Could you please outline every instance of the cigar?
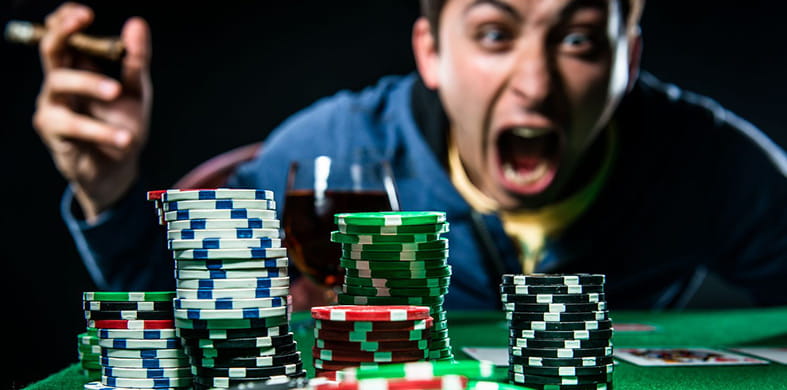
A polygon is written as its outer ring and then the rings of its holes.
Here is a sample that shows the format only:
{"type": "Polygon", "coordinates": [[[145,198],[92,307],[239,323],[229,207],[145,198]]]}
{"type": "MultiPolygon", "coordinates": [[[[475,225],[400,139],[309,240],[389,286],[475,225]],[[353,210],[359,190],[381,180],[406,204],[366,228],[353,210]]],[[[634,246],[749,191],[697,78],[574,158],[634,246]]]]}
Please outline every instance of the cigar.
{"type": "MultiPolygon", "coordinates": [[[[125,52],[125,48],[119,37],[98,37],[76,32],[67,39],[67,43],[71,48],[88,55],[104,58],[113,61],[117,61],[121,59],[125,52]]],[[[42,25],[26,21],[12,20],[7,23],[4,36],[7,41],[30,45],[36,45],[41,40],[47,29],[42,25]]]]}

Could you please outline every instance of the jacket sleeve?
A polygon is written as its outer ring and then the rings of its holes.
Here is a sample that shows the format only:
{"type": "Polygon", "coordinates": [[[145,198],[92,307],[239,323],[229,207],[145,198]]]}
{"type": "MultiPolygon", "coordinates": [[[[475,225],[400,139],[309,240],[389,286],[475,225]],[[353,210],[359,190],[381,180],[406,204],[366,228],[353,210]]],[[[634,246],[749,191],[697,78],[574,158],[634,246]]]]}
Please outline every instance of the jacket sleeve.
{"type": "Polygon", "coordinates": [[[61,200],[61,214],[72,236],[83,262],[96,285],[100,290],[115,291],[133,291],[174,290],[173,262],[165,244],[165,235],[163,227],[157,224],[156,212],[152,203],[147,201],[143,181],[138,181],[124,198],[113,208],[102,213],[94,224],[89,223],[79,217],[71,189],[67,188],[61,200]]]}

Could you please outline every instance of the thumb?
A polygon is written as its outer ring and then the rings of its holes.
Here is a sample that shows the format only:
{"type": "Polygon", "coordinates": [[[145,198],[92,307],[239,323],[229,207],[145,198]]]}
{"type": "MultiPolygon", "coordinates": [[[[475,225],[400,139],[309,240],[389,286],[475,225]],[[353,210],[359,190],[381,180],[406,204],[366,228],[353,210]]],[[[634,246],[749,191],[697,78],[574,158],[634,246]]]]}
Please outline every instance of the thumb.
{"type": "Polygon", "coordinates": [[[121,38],[126,48],[126,53],[123,59],[122,81],[125,88],[128,88],[128,92],[138,94],[142,94],[146,88],[146,84],[150,83],[149,68],[152,52],[150,35],[150,29],[146,21],[139,17],[135,17],[128,20],[122,28],[121,38]]]}

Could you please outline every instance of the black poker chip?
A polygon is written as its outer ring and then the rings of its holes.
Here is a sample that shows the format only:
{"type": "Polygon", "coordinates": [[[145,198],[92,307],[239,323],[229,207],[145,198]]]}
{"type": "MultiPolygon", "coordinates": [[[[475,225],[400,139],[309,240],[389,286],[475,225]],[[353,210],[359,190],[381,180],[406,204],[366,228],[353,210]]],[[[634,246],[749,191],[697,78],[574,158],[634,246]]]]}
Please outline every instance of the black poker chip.
{"type": "Polygon", "coordinates": [[[267,377],[281,375],[290,375],[298,373],[302,371],[302,362],[297,362],[299,363],[276,366],[265,367],[245,368],[241,367],[227,368],[206,367],[192,366],[192,372],[198,376],[205,377],[244,378],[254,378],[267,377]]]}
{"type": "Polygon", "coordinates": [[[509,379],[516,384],[524,384],[528,386],[531,384],[556,385],[582,385],[602,383],[610,382],[614,379],[612,374],[593,375],[581,376],[551,376],[522,374],[513,372],[509,370],[509,379]]]}
{"type": "Polygon", "coordinates": [[[550,339],[573,340],[589,340],[610,339],[613,334],[613,329],[593,330],[558,331],[522,330],[510,329],[509,334],[510,338],[537,339],[550,339]]]}
{"type": "Polygon", "coordinates": [[[503,303],[503,310],[514,312],[553,312],[557,313],[572,312],[590,312],[607,310],[607,305],[605,301],[600,302],[588,303],[503,303]]]}
{"type": "Polygon", "coordinates": [[[500,294],[577,294],[600,293],[604,293],[604,285],[504,285],[500,284],[500,294]]]}
{"type": "Polygon", "coordinates": [[[526,375],[536,375],[551,376],[570,377],[593,376],[611,374],[614,370],[614,365],[612,364],[597,366],[585,366],[579,367],[571,366],[549,367],[542,367],[514,364],[509,365],[509,370],[515,373],[520,373],[526,375]]]}
{"type": "Polygon", "coordinates": [[[521,347],[514,347],[513,345],[510,349],[510,356],[553,358],[573,358],[596,357],[607,357],[613,355],[613,347],[581,348],[543,348],[521,347]]]}
{"type": "Polygon", "coordinates": [[[530,383],[524,384],[527,389],[540,390],[613,390],[613,381],[605,382],[579,385],[564,385],[544,384],[530,383]]]}
{"type": "Polygon", "coordinates": [[[612,329],[612,320],[601,320],[599,321],[587,321],[565,322],[526,321],[508,321],[509,329],[520,331],[521,330],[559,331],[592,330],[612,329]]]}
{"type": "Polygon", "coordinates": [[[209,389],[218,387],[223,388],[228,388],[245,389],[251,382],[255,382],[261,384],[271,381],[276,381],[301,378],[306,378],[306,370],[300,372],[288,375],[277,375],[257,377],[251,377],[239,378],[202,376],[198,375],[194,376],[193,383],[194,389],[209,389]]]}
{"type": "Polygon", "coordinates": [[[301,359],[300,351],[292,353],[280,355],[234,358],[212,358],[192,359],[192,364],[196,366],[211,368],[226,368],[235,367],[256,368],[287,365],[298,363],[301,359]]]}
{"type": "Polygon", "coordinates": [[[294,338],[291,332],[287,334],[279,336],[252,337],[246,338],[218,339],[184,339],[183,344],[190,347],[201,348],[228,349],[227,348],[235,349],[244,348],[262,348],[275,347],[292,343],[294,338]]]}
{"type": "Polygon", "coordinates": [[[519,356],[510,355],[509,358],[509,364],[516,364],[525,366],[546,367],[558,367],[569,366],[576,367],[609,365],[613,363],[613,357],[611,356],[588,357],[574,358],[550,358],[519,356]]]}
{"type": "Polygon", "coordinates": [[[526,275],[504,274],[501,279],[503,284],[514,285],[601,285],[605,284],[606,275],[600,274],[530,274],[526,275]]]}
{"type": "Polygon", "coordinates": [[[557,322],[597,321],[609,319],[609,311],[594,311],[592,312],[553,313],[535,312],[506,312],[506,319],[510,321],[534,321],[557,322]]]}
{"type": "Polygon", "coordinates": [[[237,329],[193,329],[177,328],[178,334],[182,337],[190,339],[220,339],[241,338],[260,337],[284,335],[289,333],[289,325],[279,325],[279,326],[259,328],[237,329]]]}
{"type": "Polygon", "coordinates": [[[297,343],[291,343],[273,347],[249,348],[223,348],[219,349],[213,348],[204,348],[184,346],[185,352],[193,359],[200,359],[207,358],[218,359],[241,358],[280,355],[293,353],[297,351],[297,343]]]}
{"type": "Polygon", "coordinates": [[[309,380],[306,376],[295,377],[285,376],[282,376],[260,381],[243,381],[229,387],[228,390],[279,390],[302,389],[308,388],[309,380]]]}
{"type": "Polygon", "coordinates": [[[149,310],[145,311],[127,310],[116,310],[108,311],[102,310],[98,311],[90,310],[84,311],[86,320],[173,320],[173,310],[149,310]]]}
{"type": "Polygon", "coordinates": [[[122,311],[159,311],[164,310],[173,311],[173,302],[171,301],[83,301],[83,309],[86,311],[122,311]]]}
{"type": "Polygon", "coordinates": [[[501,294],[501,301],[504,303],[538,303],[542,304],[549,303],[590,303],[606,301],[604,293],[587,293],[585,294],[505,294],[501,294]]]}

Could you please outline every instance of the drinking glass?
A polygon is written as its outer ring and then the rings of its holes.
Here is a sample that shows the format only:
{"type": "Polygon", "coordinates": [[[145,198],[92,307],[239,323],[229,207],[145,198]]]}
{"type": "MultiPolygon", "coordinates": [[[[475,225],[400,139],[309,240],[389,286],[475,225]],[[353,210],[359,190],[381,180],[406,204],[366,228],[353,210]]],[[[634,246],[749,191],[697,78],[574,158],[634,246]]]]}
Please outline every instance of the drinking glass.
{"type": "Polygon", "coordinates": [[[308,277],[317,285],[336,292],[343,282],[344,270],[340,267],[341,245],[331,242],[330,233],[338,229],[334,221],[334,214],[345,212],[388,211],[399,211],[399,206],[392,171],[387,161],[361,156],[349,161],[342,161],[326,156],[319,156],[313,159],[291,162],[286,189],[283,216],[284,240],[290,258],[300,272],[308,277]]]}

